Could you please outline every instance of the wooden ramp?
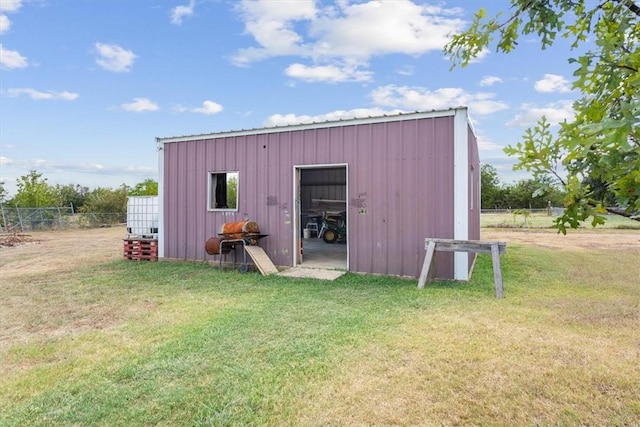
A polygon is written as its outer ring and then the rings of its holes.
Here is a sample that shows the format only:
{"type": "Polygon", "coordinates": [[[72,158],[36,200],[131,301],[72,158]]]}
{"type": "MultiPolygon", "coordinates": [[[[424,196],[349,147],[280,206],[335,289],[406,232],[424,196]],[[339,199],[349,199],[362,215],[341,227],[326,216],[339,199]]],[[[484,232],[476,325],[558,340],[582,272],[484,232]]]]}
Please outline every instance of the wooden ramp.
{"type": "Polygon", "coordinates": [[[266,275],[271,274],[278,273],[277,269],[270,259],[261,247],[257,246],[252,246],[246,245],[245,249],[258,268],[262,275],[266,275]]]}

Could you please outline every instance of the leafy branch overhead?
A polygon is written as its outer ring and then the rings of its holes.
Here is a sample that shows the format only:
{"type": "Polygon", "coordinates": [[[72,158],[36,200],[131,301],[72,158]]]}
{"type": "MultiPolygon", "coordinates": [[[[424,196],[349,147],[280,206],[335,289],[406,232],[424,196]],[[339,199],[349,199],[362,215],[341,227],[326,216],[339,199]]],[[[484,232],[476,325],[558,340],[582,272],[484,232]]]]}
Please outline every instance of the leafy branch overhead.
{"type": "Polygon", "coordinates": [[[552,46],[558,37],[570,40],[572,49],[583,48],[584,52],[567,60],[575,66],[573,88],[580,92],[580,97],[573,105],[575,116],[574,121],[561,123],[558,132],[552,132],[550,123],[543,116],[534,128],[526,130],[522,141],[505,149],[506,153],[517,158],[516,168],[532,172],[536,180],[551,176],[568,191],[565,203],[566,211],[555,223],[560,232],[566,233],[567,227],[577,228],[581,222],[590,218],[594,226],[604,222],[602,201],[594,198],[596,193],[590,184],[596,182],[605,186],[614,197],[615,206],[605,208],[640,220],[640,101],[638,94],[640,87],[640,6],[632,0],[610,0],[597,3],[584,0],[512,0],[509,14],[500,13],[490,19],[483,8],[477,11],[470,26],[465,32],[455,35],[445,48],[445,53],[452,59],[453,66],[465,67],[484,50],[494,48],[497,52],[508,53],[516,49],[521,36],[534,35],[538,37],[542,49],[552,46]]]}

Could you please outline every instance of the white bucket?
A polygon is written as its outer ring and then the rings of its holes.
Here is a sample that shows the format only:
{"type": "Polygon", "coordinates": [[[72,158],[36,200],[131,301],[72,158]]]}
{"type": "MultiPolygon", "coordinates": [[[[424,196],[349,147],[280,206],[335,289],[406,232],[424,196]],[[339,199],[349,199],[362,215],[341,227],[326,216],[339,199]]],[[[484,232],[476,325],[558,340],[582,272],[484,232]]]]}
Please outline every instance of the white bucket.
{"type": "Polygon", "coordinates": [[[304,239],[310,239],[311,237],[311,229],[309,229],[305,228],[304,230],[303,228],[303,235],[304,239]]]}

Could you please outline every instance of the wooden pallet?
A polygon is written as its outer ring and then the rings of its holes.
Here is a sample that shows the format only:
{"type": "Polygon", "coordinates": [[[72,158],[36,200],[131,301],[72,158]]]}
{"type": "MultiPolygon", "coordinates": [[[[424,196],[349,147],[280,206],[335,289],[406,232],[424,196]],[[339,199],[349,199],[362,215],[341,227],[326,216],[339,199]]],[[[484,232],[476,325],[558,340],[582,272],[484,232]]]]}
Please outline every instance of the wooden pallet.
{"type": "Polygon", "coordinates": [[[132,260],[138,260],[157,261],[158,257],[158,248],[156,239],[125,239],[124,242],[123,255],[125,259],[132,260]]]}

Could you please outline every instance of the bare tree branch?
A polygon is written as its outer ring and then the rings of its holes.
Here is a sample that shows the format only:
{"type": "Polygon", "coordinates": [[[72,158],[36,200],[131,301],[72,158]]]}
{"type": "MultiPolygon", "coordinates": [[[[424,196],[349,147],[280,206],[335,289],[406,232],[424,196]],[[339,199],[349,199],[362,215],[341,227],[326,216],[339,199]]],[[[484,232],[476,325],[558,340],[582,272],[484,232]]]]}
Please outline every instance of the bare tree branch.
{"type": "Polygon", "coordinates": [[[628,8],[628,9],[636,15],[640,17],[640,6],[636,5],[634,1],[630,0],[614,0],[617,2],[628,8]]]}

